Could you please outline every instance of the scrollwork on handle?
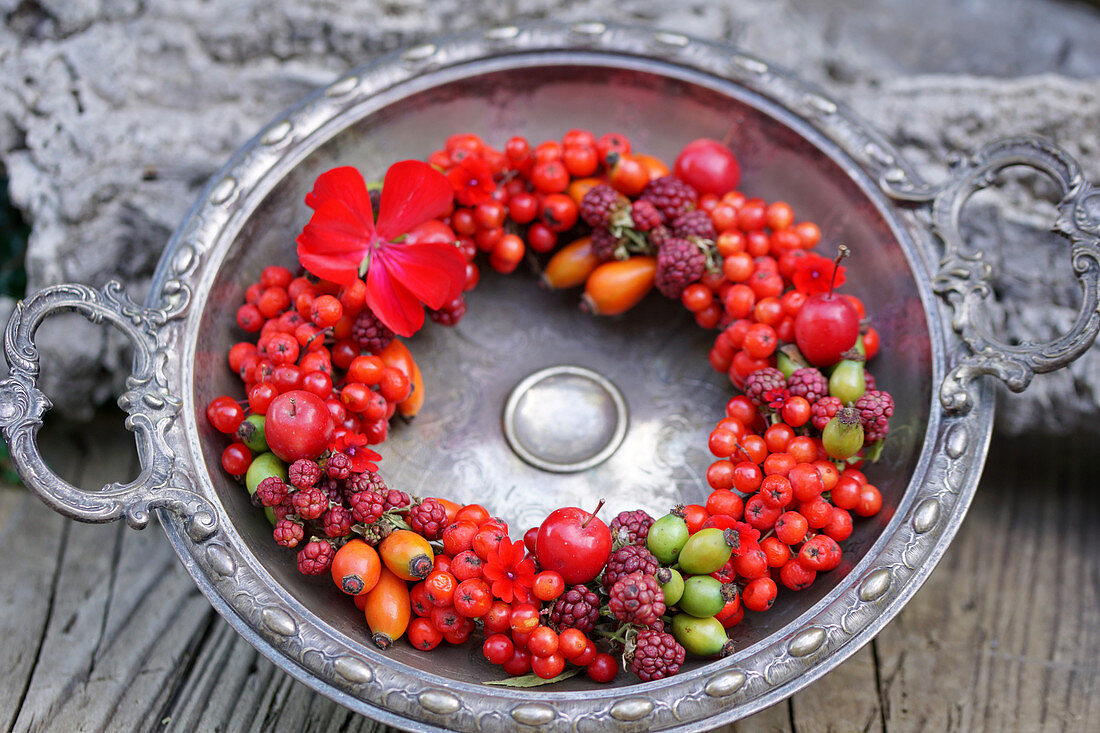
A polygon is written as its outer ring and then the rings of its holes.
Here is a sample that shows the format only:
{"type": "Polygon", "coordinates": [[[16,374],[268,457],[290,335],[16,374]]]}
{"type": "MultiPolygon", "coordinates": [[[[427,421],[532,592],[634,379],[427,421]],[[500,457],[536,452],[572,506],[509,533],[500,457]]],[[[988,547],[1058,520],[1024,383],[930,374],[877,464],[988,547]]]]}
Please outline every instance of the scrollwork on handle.
{"type": "Polygon", "coordinates": [[[952,325],[971,351],[959,359],[939,389],[941,403],[949,412],[966,413],[975,404],[967,386],[980,375],[994,375],[1017,393],[1026,388],[1035,374],[1059,370],[1083,354],[1094,343],[1100,324],[1100,191],[1086,181],[1076,161],[1061,148],[1035,137],[1015,137],[992,143],[969,157],[958,160],[951,179],[939,187],[921,189],[885,180],[879,182],[887,194],[900,201],[931,206],[931,230],[942,242],[945,250],[932,286],[953,308],[952,325]],[[983,303],[992,295],[992,268],[980,252],[966,250],[958,221],[965,203],[976,192],[991,185],[999,171],[1013,165],[1029,166],[1047,174],[1060,187],[1059,215],[1053,229],[1070,241],[1073,268],[1082,290],[1082,305],[1068,333],[1047,342],[1008,345],[987,331],[978,315],[983,303]]]}
{"type": "Polygon", "coordinates": [[[186,517],[189,535],[198,542],[208,537],[217,529],[216,513],[207,500],[190,489],[169,484],[186,482],[186,477],[176,470],[174,453],[165,437],[180,408],[181,400],[170,393],[163,369],[164,353],[157,350],[157,329],[187,307],[187,298],[179,298],[172,311],[141,308],[122,293],[120,283],[111,280],[101,291],[79,284],[64,284],[44,289],[17,306],[5,333],[5,350],[11,375],[0,383],[0,427],[10,447],[11,458],[24,483],[57,512],[85,522],[106,522],[124,518],[131,527],[142,528],[148,523],[151,509],[166,507],[186,517]],[[85,491],[66,482],[45,464],[37,444],[37,435],[51,402],[37,386],[39,359],[34,339],[38,327],[47,316],[63,312],[78,312],[93,323],[110,322],[128,336],[135,348],[134,368],[117,403],[129,414],[124,425],[135,434],[142,471],[132,483],[109,483],[98,491],[85,491]]]}

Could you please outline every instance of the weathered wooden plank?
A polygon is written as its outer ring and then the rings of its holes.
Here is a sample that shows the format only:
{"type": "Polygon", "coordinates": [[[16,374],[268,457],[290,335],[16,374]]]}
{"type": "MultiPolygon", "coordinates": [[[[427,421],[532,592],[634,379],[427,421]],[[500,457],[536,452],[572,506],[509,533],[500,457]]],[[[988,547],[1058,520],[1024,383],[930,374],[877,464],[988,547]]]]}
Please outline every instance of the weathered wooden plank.
{"type": "Polygon", "coordinates": [[[715,729],[724,733],[793,733],[792,712],[790,700],[784,700],[748,717],[729,725],[715,729]]]}
{"type": "Polygon", "coordinates": [[[887,729],[917,730],[1100,729],[1095,693],[1100,670],[1096,659],[1100,630],[1096,561],[1100,531],[1100,516],[1094,494],[1095,470],[1088,447],[1047,438],[998,442],[966,524],[928,583],[878,637],[887,729]]]}
{"type": "Polygon", "coordinates": [[[791,702],[792,719],[796,731],[808,733],[828,732],[833,733],[853,733],[865,731],[883,731],[882,712],[877,686],[873,645],[867,644],[834,670],[792,697],[791,702]]]}
{"type": "MultiPolygon", "coordinates": [[[[0,696],[6,703],[0,706],[0,730],[11,730],[38,663],[44,629],[51,617],[57,580],[58,555],[64,548],[69,522],[43,504],[38,498],[22,488],[4,485],[0,492],[0,557],[4,558],[0,566],[0,639],[5,640],[0,646],[0,696]]],[[[83,458],[80,452],[73,450],[55,460],[54,469],[65,475],[71,475],[83,458]]]]}

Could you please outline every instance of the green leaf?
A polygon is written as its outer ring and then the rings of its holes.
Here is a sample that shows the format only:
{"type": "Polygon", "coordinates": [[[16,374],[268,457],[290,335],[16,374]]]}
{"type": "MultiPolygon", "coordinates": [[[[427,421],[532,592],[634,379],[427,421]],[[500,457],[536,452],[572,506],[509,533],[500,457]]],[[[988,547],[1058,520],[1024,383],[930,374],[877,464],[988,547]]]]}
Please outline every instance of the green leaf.
{"type": "Polygon", "coordinates": [[[507,678],[502,680],[487,681],[482,684],[486,685],[517,688],[528,688],[551,684],[559,682],[577,675],[582,671],[582,667],[573,667],[550,679],[543,679],[532,673],[520,676],[507,678]]]}
{"type": "Polygon", "coordinates": [[[885,443],[885,439],[881,439],[871,444],[869,447],[865,447],[865,459],[869,462],[877,462],[881,456],[885,443]]]}

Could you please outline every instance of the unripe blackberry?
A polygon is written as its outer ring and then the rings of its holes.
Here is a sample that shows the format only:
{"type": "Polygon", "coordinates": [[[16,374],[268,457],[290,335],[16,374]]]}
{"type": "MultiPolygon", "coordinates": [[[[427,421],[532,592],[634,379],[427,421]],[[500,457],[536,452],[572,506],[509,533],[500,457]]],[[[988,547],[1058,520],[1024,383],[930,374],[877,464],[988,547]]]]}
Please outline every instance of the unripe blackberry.
{"type": "Polygon", "coordinates": [[[321,476],[322,471],[319,465],[314,461],[306,459],[299,459],[290,465],[288,470],[289,482],[298,489],[308,488],[314,486],[321,476]]]}
{"type": "Polygon", "coordinates": [[[631,218],[634,224],[634,229],[641,232],[648,232],[657,227],[662,225],[662,218],[660,213],[651,202],[639,199],[633,202],[631,209],[631,218]]]}
{"type": "Polygon", "coordinates": [[[602,262],[609,261],[615,258],[616,251],[619,246],[619,241],[608,228],[600,227],[593,230],[591,244],[591,252],[602,262]]]}
{"type": "Polygon", "coordinates": [[[433,498],[429,498],[412,506],[408,514],[408,522],[412,530],[431,540],[439,539],[446,524],[446,509],[442,503],[433,498]]]}
{"type": "Polygon", "coordinates": [[[339,480],[347,479],[351,474],[351,458],[346,454],[339,451],[335,451],[325,460],[325,472],[328,477],[339,480]]]}
{"type": "Polygon", "coordinates": [[[758,408],[768,404],[765,393],[774,390],[786,389],[787,381],[780,370],[772,367],[765,367],[753,372],[746,378],[744,392],[758,408]]]}
{"type": "Polygon", "coordinates": [[[635,647],[628,662],[631,671],[645,682],[662,679],[677,673],[685,659],[686,651],[675,639],[672,635],[666,632],[647,629],[638,634],[635,647]]]}
{"type": "Polygon", "coordinates": [[[356,318],[351,331],[351,338],[357,342],[362,349],[372,354],[378,354],[393,341],[395,334],[377,318],[369,308],[364,308],[356,318]]]}
{"type": "Polygon", "coordinates": [[[823,430],[829,422],[844,405],[839,398],[828,396],[824,396],[812,404],[811,418],[812,424],[819,430],[823,430]]]}
{"type": "Polygon", "coordinates": [[[717,233],[710,215],[705,211],[696,209],[685,213],[676,218],[671,225],[671,230],[674,236],[686,238],[692,236],[707,240],[713,240],[717,239],[717,233]]]}
{"type": "Polygon", "coordinates": [[[812,367],[806,367],[795,370],[787,380],[787,387],[792,395],[802,397],[812,404],[828,394],[828,381],[819,369],[812,367]]]}
{"type": "Polygon", "coordinates": [[[651,575],[655,575],[659,568],[659,564],[654,554],[644,547],[636,545],[625,545],[612,553],[605,566],[602,582],[603,587],[608,591],[620,578],[635,572],[640,572],[651,575]]]}
{"type": "Polygon", "coordinates": [[[653,180],[648,183],[639,198],[652,203],[661,215],[665,223],[669,224],[674,221],[682,214],[694,209],[698,198],[698,194],[693,187],[672,175],[667,175],[653,180]]]}
{"type": "Polygon", "coordinates": [[[273,533],[274,538],[277,544],[289,548],[295,548],[304,537],[304,530],[302,525],[298,522],[284,518],[277,521],[274,528],[273,533]]]}
{"type": "Polygon", "coordinates": [[[429,311],[429,315],[432,321],[447,326],[454,326],[459,322],[466,312],[467,306],[464,295],[460,294],[453,299],[438,310],[433,310],[429,311]]]}
{"type": "Polygon", "coordinates": [[[601,183],[593,187],[587,191],[581,201],[579,208],[580,215],[585,223],[594,228],[605,228],[609,226],[612,215],[618,210],[623,209],[630,205],[629,200],[609,185],[601,183]]]}
{"type": "Polygon", "coordinates": [[[350,533],[353,520],[351,512],[345,507],[341,505],[337,505],[332,507],[322,515],[322,528],[325,534],[330,538],[337,539],[345,536],[350,533]]]}
{"type": "Polygon", "coordinates": [[[629,544],[644,546],[650,528],[655,520],[644,510],[621,511],[616,517],[611,520],[609,527],[613,541],[629,544]]]}
{"type": "Polygon", "coordinates": [[[564,592],[555,602],[549,615],[549,620],[560,632],[567,628],[575,628],[587,634],[594,628],[599,616],[600,600],[596,593],[585,585],[575,585],[564,592]]]}
{"type": "Polygon", "coordinates": [[[655,284],[658,290],[668,298],[679,298],[684,289],[701,278],[706,268],[706,257],[702,250],[692,241],[678,237],[670,237],[661,247],[657,255],[657,264],[655,284]]]}
{"type": "Polygon", "coordinates": [[[885,437],[889,431],[889,420],[894,412],[894,402],[891,395],[884,391],[872,390],[866,392],[854,402],[854,407],[859,413],[865,432],[865,441],[874,442],[885,437]]]}
{"type": "Polygon", "coordinates": [[[367,524],[377,521],[384,514],[384,497],[377,491],[368,490],[356,492],[350,496],[349,500],[352,516],[356,522],[367,524]]]}
{"type": "Polygon", "coordinates": [[[335,553],[332,544],[325,540],[316,540],[308,543],[300,550],[297,556],[297,565],[300,572],[307,575],[320,575],[328,571],[335,553]]]}
{"type": "Polygon", "coordinates": [[[255,495],[263,506],[268,507],[273,507],[281,504],[288,494],[288,488],[284,481],[277,476],[269,476],[261,481],[256,489],[255,495]]]}
{"type": "Polygon", "coordinates": [[[311,487],[299,491],[292,496],[292,500],[296,513],[303,519],[310,520],[319,518],[328,508],[328,499],[318,487],[311,487]]]}
{"type": "Polygon", "coordinates": [[[388,489],[383,492],[385,503],[386,510],[403,508],[408,506],[412,503],[407,493],[393,489],[388,489]]]}
{"type": "Polygon", "coordinates": [[[646,627],[651,627],[660,620],[666,609],[663,592],[654,576],[643,572],[633,572],[619,578],[610,589],[609,611],[621,622],[646,627]]]}

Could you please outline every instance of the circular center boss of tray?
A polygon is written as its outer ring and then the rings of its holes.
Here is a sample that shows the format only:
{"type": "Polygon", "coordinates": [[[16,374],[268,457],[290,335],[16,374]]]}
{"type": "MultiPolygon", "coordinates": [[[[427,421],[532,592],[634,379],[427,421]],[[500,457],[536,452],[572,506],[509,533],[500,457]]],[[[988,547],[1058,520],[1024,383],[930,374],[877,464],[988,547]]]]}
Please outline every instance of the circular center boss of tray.
{"type": "Polygon", "coordinates": [[[510,393],[504,409],[504,430],[507,441],[515,453],[526,462],[543,470],[561,473],[582,471],[597,465],[612,455],[620,445],[626,433],[628,418],[626,402],[618,388],[603,376],[589,369],[570,365],[561,365],[538,370],[521,381],[510,393]]]}

